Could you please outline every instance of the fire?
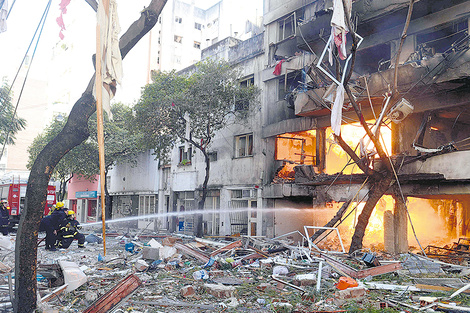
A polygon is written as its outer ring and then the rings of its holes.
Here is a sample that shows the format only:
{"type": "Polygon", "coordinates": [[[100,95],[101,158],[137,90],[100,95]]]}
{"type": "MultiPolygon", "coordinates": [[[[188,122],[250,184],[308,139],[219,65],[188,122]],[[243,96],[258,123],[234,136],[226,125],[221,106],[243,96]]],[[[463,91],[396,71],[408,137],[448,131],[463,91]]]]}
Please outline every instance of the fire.
{"type": "MultiPolygon", "coordinates": [[[[327,129],[327,145],[326,149],[327,153],[326,166],[326,173],[333,174],[343,171],[344,174],[361,173],[363,172],[355,165],[350,165],[345,168],[349,158],[347,154],[339,145],[334,142],[333,134],[330,128],[327,129]]],[[[360,143],[361,139],[365,138],[364,142],[367,142],[367,136],[362,126],[358,123],[354,123],[341,126],[341,135],[345,142],[354,150],[360,143]]],[[[386,127],[381,127],[380,132],[383,139],[382,142],[386,151],[391,152],[391,130],[386,127]]],[[[373,144],[369,143],[368,149],[372,148],[373,144]]],[[[360,153],[357,148],[357,153],[360,153]]]]}
{"type": "Polygon", "coordinates": [[[277,173],[275,179],[274,183],[279,182],[285,180],[289,181],[293,181],[295,178],[295,174],[294,167],[297,165],[295,164],[286,163],[277,173]]]}
{"type": "MultiPolygon", "coordinates": [[[[459,212],[454,215],[449,213],[449,207],[455,207],[456,211],[462,210],[461,205],[457,204],[451,200],[430,200],[409,197],[408,209],[416,235],[423,249],[429,245],[442,247],[446,245],[451,246],[453,242],[457,241],[459,236],[464,238],[466,234],[461,226],[457,223],[459,212]]],[[[384,196],[377,204],[369,220],[363,241],[363,247],[384,251],[384,215],[386,211],[393,211],[394,203],[393,197],[389,196],[384,196]]],[[[350,246],[351,239],[354,232],[358,217],[362,211],[365,203],[352,203],[349,210],[345,213],[343,222],[338,227],[342,241],[346,249],[350,246]]],[[[314,226],[323,226],[333,217],[343,203],[335,203],[329,208],[322,208],[314,209],[314,226]]],[[[338,250],[340,246],[339,241],[335,232],[329,235],[322,243],[318,243],[318,247],[323,247],[328,250],[338,250]]],[[[411,249],[419,249],[410,223],[408,219],[408,244],[411,249]]]]}

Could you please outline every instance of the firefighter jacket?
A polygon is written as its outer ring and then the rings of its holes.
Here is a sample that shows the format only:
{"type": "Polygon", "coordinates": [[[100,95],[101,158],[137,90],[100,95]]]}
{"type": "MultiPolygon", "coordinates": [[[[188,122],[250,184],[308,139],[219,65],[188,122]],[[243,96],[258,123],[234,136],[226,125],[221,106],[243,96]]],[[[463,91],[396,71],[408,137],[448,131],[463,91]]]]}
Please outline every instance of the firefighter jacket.
{"type": "Polygon", "coordinates": [[[78,221],[74,219],[73,220],[69,219],[65,219],[59,226],[58,235],[59,236],[63,238],[73,238],[78,234],[78,230],[82,228],[81,227],[78,221]]]}

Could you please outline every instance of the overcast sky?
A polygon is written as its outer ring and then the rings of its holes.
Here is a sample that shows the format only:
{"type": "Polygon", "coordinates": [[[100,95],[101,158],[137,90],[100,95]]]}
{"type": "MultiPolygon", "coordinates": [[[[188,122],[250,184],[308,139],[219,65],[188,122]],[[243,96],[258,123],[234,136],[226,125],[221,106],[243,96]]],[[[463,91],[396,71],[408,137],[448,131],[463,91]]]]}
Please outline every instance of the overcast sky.
{"type": "MultiPolygon", "coordinates": [[[[94,71],[91,61],[91,56],[95,53],[96,41],[96,14],[90,6],[83,0],[72,0],[67,8],[67,13],[62,16],[67,29],[64,32],[65,37],[62,41],[59,37],[60,29],[56,21],[60,14],[59,6],[60,0],[52,0],[52,2],[44,29],[29,74],[30,79],[45,80],[49,82],[49,102],[54,102],[57,97],[54,93],[67,90],[68,96],[59,95],[60,101],[71,105],[78,99],[85,88],[94,71]],[[65,68],[64,63],[68,63],[70,68],[65,68]],[[72,74],[73,80],[68,79],[72,74]]],[[[7,21],[7,31],[0,34],[0,80],[6,77],[11,83],[19,67],[49,0],[17,0],[11,9],[12,0],[8,0],[10,5],[11,13],[7,21]]],[[[151,0],[118,0],[118,12],[121,28],[121,36],[133,21],[138,19],[143,8],[149,4],[151,0]]],[[[128,103],[139,96],[140,91],[124,82],[119,88],[116,100],[128,103]]],[[[140,49],[136,49],[129,54],[126,68],[126,61],[123,62],[124,74],[132,72],[131,59],[137,57],[140,49]]],[[[219,0],[195,0],[196,5],[204,9],[216,4],[219,0]]],[[[15,85],[17,91],[21,86],[22,80],[18,80],[15,85]]],[[[35,40],[29,52],[30,57],[33,53],[35,40]]],[[[188,2],[192,0],[182,0],[188,2]]]]}

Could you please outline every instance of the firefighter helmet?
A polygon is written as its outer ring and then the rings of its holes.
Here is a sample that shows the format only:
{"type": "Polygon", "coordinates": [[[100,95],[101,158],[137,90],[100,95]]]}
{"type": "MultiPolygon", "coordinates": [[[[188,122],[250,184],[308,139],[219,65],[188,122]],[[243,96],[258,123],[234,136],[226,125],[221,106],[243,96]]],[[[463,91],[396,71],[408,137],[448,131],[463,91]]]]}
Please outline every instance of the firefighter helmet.
{"type": "Polygon", "coordinates": [[[56,205],[57,208],[62,208],[64,205],[64,203],[62,202],[57,202],[56,205]]]}
{"type": "Polygon", "coordinates": [[[67,212],[67,216],[75,215],[75,212],[72,210],[68,210],[67,212]]]}

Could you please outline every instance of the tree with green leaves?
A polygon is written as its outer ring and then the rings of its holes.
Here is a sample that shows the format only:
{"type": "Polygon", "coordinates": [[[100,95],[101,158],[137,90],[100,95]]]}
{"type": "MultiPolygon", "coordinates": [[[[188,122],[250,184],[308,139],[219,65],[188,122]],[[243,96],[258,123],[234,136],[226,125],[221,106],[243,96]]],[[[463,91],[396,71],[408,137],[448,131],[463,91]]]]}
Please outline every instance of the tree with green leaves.
{"type": "MultiPolygon", "coordinates": [[[[131,131],[130,122],[132,115],[132,109],[125,105],[118,103],[111,106],[111,111],[113,115],[113,120],[105,119],[104,124],[105,160],[105,173],[107,174],[114,164],[124,163],[129,162],[135,164],[138,153],[142,152],[142,148],[134,143],[141,141],[139,132],[131,131]]],[[[57,200],[61,201],[65,198],[66,186],[67,182],[75,175],[79,175],[87,179],[94,179],[99,172],[99,167],[98,148],[96,126],[96,113],[89,119],[89,125],[90,137],[85,141],[71,150],[62,158],[54,169],[52,179],[60,181],[60,189],[57,200]]],[[[59,133],[67,122],[67,117],[62,121],[54,120],[44,131],[35,138],[32,144],[28,147],[29,158],[27,166],[30,169],[37,156],[47,143],[59,133]]],[[[105,184],[106,207],[106,211],[109,216],[111,215],[111,202],[107,186],[105,184]]]]}
{"type": "MultiPolygon", "coordinates": [[[[40,220],[46,201],[47,187],[55,167],[64,155],[89,137],[88,121],[96,109],[96,103],[93,94],[93,88],[95,80],[93,75],[81,96],[75,103],[70,113],[66,124],[57,136],[50,141],[39,154],[32,167],[28,181],[24,210],[21,216],[16,239],[15,258],[15,273],[22,273],[15,276],[15,292],[14,311],[20,313],[29,313],[34,311],[37,307],[37,242],[40,220]]],[[[158,22],[158,18],[167,0],[149,0],[149,5],[140,11],[140,16],[119,39],[119,46],[123,59],[134,47],[154,26],[158,22]]],[[[95,10],[97,6],[96,1],[87,0],[95,10]]]]}
{"type": "MultiPolygon", "coordinates": [[[[16,138],[15,135],[21,130],[25,128],[26,124],[25,119],[16,116],[16,110],[12,103],[12,94],[10,86],[5,82],[0,86],[0,144],[14,144],[16,138]]],[[[4,151],[1,148],[0,151],[4,151]]]]}
{"type": "MultiPolygon", "coordinates": [[[[213,139],[216,134],[231,123],[245,120],[252,110],[257,100],[258,90],[255,86],[242,86],[239,81],[240,75],[239,71],[224,61],[205,60],[196,64],[193,71],[189,74],[179,74],[173,71],[168,73],[158,72],[153,74],[153,83],[145,87],[140,100],[135,106],[135,126],[140,129],[149,148],[155,149],[157,157],[164,162],[168,160],[169,152],[177,142],[189,143],[202,153],[205,163],[205,178],[201,187],[202,195],[198,203],[198,210],[203,210],[206,197],[210,171],[210,162],[208,150],[213,139]]],[[[202,236],[202,214],[197,214],[196,236],[202,236]]]]}
{"type": "MultiPolygon", "coordinates": [[[[66,186],[75,173],[90,179],[94,178],[98,172],[97,163],[98,165],[98,149],[95,142],[88,139],[76,147],[71,150],[62,158],[54,169],[52,176],[52,179],[60,182],[60,186],[57,198],[58,202],[65,200],[66,186]]],[[[46,145],[50,141],[62,130],[67,121],[67,116],[63,121],[53,120],[51,124],[41,133],[36,137],[28,148],[28,155],[29,153],[27,168],[30,170],[39,153],[46,145]]]]}

